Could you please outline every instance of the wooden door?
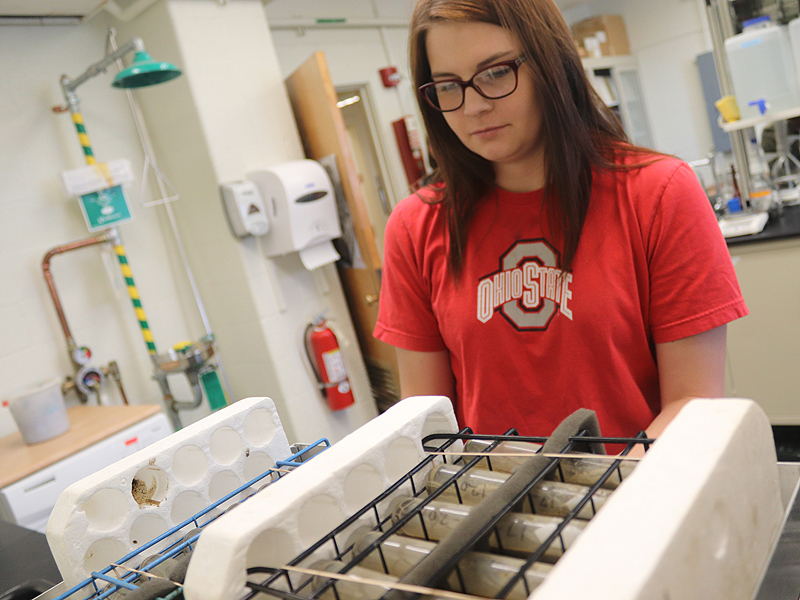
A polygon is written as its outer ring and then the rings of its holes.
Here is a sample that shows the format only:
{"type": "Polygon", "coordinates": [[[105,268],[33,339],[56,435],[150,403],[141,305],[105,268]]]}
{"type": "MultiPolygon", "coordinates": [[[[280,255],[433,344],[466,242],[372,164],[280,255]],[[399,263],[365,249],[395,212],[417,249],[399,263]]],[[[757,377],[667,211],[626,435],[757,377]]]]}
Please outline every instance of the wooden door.
{"type": "Polygon", "coordinates": [[[399,399],[399,379],[394,348],[375,339],[372,334],[377,319],[381,272],[381,261],[367,209],[341,111],[337,106],[338,98],[330,77],[324,53],[317,52],[298,68],[285,82],[307,157],[316,160],[335,154],[343,191],[352,217],[356,238],[364,264],[363,268],[339,267],[339,273],[367,368],[372,389],[379,411],[383,411],[399,399]]]}

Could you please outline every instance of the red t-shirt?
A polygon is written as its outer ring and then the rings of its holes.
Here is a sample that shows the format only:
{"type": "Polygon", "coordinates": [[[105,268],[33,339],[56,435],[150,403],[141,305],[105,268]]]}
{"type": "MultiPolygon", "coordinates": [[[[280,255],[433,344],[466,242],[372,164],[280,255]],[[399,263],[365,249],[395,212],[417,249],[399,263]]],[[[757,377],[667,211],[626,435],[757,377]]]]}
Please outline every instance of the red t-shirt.
{"type": "MultiPolygon", "coordinates": [[[[448,350],[456,383],[455,409],[459,423],[480,433],[499,434],[514,426],[524,435],[549,435],[561,420],[581,406],[596,411],[604,436],[631,436],[647,427],[660,410],[660,391],[654,344],[677,340],[712,329],[747,314],[728,251],[708,200],[691,168],[677,159],[664,158],[637,170],[595,174],[591,202],[572,270],[560,278],[560,243],[543,224],[542,191],[515,194],[498,188],[480,207],[471,225],[460,284],[455,284],[447,270],[447,249],[441,205],[428,204],[415,194],[396,205],[386,228],[382,291],[375,337],[394,346],[415,351],[448,350]]],[[[435,190],[422,191],[427,198],[435,197],[435,190]]]]}

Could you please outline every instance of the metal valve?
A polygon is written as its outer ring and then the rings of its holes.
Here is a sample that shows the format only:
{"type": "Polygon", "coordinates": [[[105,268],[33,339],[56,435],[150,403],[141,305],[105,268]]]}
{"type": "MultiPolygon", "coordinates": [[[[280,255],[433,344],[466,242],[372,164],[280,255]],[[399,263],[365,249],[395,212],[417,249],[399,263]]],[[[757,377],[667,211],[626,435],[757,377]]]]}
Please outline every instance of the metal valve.
{"type": "Polygon", "coordinates": [[[93,394],[98,393],[105,380],[105,376],[102,371],[98,368],[87,365],[80,369],[76,376],[76,384],[79,391],[86,396],[93,394]]]}

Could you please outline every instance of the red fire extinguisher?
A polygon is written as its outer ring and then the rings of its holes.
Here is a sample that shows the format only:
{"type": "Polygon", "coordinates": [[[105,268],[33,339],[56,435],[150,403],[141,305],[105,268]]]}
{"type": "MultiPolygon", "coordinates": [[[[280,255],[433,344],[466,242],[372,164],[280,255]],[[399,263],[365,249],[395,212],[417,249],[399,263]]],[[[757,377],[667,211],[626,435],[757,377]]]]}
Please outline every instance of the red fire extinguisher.
{"type": "Polygon", "coordinates": [[[354,398],[337,339],[335,334],[328,326],[324,316],[319,315],[306,327],[305,336],[305,348],[320,386],[331,410],[340,410],[354,404],[354,398]]]}

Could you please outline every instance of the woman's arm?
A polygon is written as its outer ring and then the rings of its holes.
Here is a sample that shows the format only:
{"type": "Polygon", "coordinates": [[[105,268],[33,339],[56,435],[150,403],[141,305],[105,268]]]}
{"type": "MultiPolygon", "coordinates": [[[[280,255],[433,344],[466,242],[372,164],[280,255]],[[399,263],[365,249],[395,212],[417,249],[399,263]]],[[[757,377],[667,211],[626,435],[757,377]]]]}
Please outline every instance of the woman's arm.
{"type": "Polygon", "coordinates": [[[725,358],[726,354],[726,324],[706,332],[672,342],[656,344],[656,353],[659,375],[661,399],[661,411],[647,429],[648,436],[652,438],[658,437],[667,425],[687,402],[694,398],[718,398],[724,395],[725,358]]]}
{"type": "Polygon", "coordinates": [[[420,395],[440,395],[445,396],[453,400],[455,395],[455,382],[451,367],[449,354],[447,350],[432,352],[419,352],[396,348],[400,378],[401,398],[420,395]]]}

